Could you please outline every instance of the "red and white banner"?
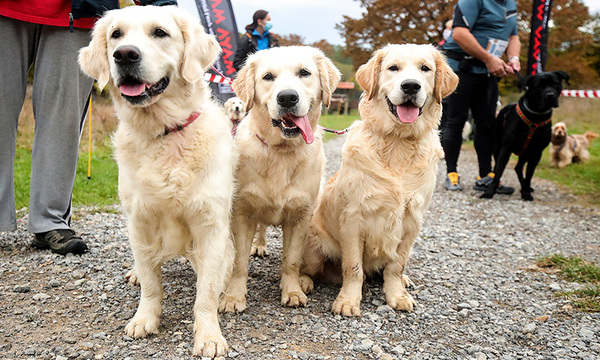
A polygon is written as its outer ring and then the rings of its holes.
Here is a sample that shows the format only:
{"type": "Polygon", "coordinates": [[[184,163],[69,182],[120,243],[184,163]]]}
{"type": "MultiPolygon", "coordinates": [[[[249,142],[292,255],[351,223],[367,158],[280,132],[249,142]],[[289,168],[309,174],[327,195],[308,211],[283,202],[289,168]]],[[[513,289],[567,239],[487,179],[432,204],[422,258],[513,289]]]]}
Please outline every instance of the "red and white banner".
{"type": "Polygon", "coordinates": [[[590,98],[600,98],[600,90],[562,90],[561,96],[571,97],[590,98]]]}

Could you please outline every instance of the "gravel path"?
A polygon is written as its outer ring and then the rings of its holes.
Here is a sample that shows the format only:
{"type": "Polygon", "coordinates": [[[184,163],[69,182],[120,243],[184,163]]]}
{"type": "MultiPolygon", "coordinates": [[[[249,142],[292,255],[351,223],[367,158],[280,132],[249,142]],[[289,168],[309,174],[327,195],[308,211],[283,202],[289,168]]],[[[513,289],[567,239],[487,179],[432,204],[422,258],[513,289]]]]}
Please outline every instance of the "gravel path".
{"type": "MultiPolygon", "coordinates": [[[[364,287],[361,318],[346,318],[332,315],[329,310],[339,288],[333,285],[318,285],[306,308],[291,309],[280,307],[278,286],[281,249],[280,229],[268,229],[270,257],[251,259],[248,308],[242,315],[227,314],[221,317],[223,332],[230,345],[229,358],[241,359],[600,359],[600,315],[575,312],[567,299],[555,296],[555,291],[578,287],[541,271],[533,265],[537,257],[552,253],[576,255],[598,262],[600,258],[600,226],[598,209],[574,205],[576,198],[560,192],[553,184],[534,178],[536,200],[531,203],[521,202],[517,196],[497,196],[491,201],[480,200],[470,187],[476,177],[474,151],[463,150],[459,167],[466,190],[461,193],[448,193],[443,188],[443,160],[440,164],[438,186],[422,232],[413,249],[407,272],[415,284],[411,292],[419,304],[413,313],[394,312],[384,304],[381,279],[369,279],[364,287]],[[537,319],[547,315],[546,322],[537,319]]],[[[0,359],[190,359],[192,347],[192,306],[194,299],[195,276],[188,263],[176,259],[163,267],[165,295],[160,333],[146,339],[134,340],[124,335],[124,326],[133,315],[139,299],[139,289],[125,284],[124,277],[133,262],[126,235],[124,217],[119,206],[101,212],[88,208],[76,209],[75,227],[89,242],[92,251],[83,256],[59,256],[46,251],[35,251],[29,247],[30,235],[25,232],[26,217],[16,232],[0,234],[0,359]]],[[[329,176],[339,167],[342,137],[326,143],[329,176]]],[[[505,175],[503,183],[514,186],[518,183],[512,170],[505,175]]]]}

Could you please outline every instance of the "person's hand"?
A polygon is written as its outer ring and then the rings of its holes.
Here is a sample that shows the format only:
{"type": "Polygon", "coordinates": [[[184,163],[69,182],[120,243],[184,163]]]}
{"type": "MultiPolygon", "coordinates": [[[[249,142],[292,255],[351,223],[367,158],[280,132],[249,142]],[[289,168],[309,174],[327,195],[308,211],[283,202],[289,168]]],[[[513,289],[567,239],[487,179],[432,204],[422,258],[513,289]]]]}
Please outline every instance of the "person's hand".
{"type": "Polygon", "coordinates": [[[505,77],[507,74],[508,69],[508,65],[501,59],[497,57],[492,56],[491,55],[485,63],[489,73],[494,76],[501,78],[505,77]]]}
{"type": "Polygon", "coordinates": [[[520,60],[519,57],[515,56],[511,57],[510,57],[508,61],[508,64],[514,71],[511,73],[518,72],[521,70],[520,60]]]}

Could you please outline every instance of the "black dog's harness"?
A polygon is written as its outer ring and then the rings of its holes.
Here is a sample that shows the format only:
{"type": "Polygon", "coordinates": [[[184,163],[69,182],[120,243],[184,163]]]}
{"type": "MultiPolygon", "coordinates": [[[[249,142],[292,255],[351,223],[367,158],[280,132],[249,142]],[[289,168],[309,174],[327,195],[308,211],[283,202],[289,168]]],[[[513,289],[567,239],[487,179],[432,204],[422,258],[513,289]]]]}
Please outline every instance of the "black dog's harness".
{"type": "Polygon", "coordinates": [[[550,124],[552,120],[552,117],[540,123],[534,123],[529,120],[524,114],[521,109],[518,102],[516,105],[516,111],[519,116],[525,123],[525,124],[529,126],[529,131],[525,142],[523,147],[518,155],[521,156],[525,152],[529,145],[533,136],[535,131],[539,128],[544,126],[550,124]]]}

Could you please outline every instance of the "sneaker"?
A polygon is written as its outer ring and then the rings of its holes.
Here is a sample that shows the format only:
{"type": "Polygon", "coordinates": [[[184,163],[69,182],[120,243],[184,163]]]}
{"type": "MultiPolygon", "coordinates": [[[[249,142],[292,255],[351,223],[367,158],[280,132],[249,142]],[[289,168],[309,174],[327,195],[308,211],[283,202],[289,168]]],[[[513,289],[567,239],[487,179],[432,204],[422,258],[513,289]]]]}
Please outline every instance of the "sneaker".
{"type": "Polygon", "coordinates": [[[39,249],[50,249],[55,253],[65,255],[68,253],[81,254],[89,250],[86,244],[72,229],[59,229],[35,234],[35,238],[32,242],[32,246],[39,249]]]}
{"type": "Polygon", "coordinates": [[[447,176],[445,184],[445,189],[451,191],[461,191],[464,189],[463,188],[460,184],[460,177],[458,173],[456,172],[452,172],[447,174],[447,176]]]}
{"type": "MultiPolygon", "coordinates": [[[[486,177],[482,178],[479,175],[473,187],[474,190],[481,191],[486,191],[488,186],[492,183],[495,175],[492,171],[486,177]]],[[[496,193],[504,195],[510,195],[514,193],[515,189],[509,186],[505,186],[500,183],[500,184],[496,190],[496,193]]]]}

